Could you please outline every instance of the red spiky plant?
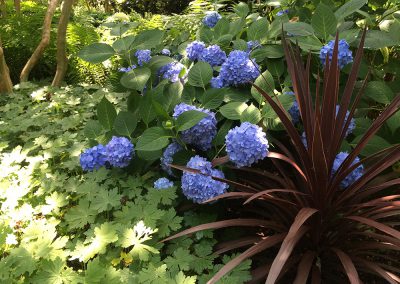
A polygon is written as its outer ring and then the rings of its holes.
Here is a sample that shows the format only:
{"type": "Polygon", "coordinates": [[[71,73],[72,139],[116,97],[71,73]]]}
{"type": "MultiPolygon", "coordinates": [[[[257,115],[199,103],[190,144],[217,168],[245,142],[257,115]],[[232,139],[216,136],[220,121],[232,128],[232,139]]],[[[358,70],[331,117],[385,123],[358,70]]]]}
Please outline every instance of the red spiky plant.
{"type": "MultiPolygon", "coordinates": [[[[225,194],[213,199],[245,199],[242,209],[243,213],[239,218],[215,222],[190,228],[167,239],[175,238],[202,230],[230,227],[246,227],[246,237],[220,244],[217,253],[240,249],[242,253],[224,266],[208,283],[214,283],[247,258],[252,258],[260,266],[253,271],[253,284],[265,278],[267,284],[280,282],[285,283],[373,283],[379,278],[386,283],[400,283],[400,278],[395,275],[400,273],[400,232],[394,228],[399,225],[400,207],[399,178],[383,178],[381,173],[400,159],[400,145],[395,145],[355,163],[356,158],[385,121],[397,111],[400,105],[399,94],[375,120],[359,142],[352,150],[335,174],[331,175],[333,163],[342,143],[351,120],[362,95],[366,81],[359,92],[352,98],[363,52],[363,46],[366,32],[364,31],[353,65],[343,92],[339,96],[338,34],[331,63],[327,58],[322,82],[318,74],[315,93],[310,92],[309,80],[310,68],[310,55],[305,68],[302,62],[299,49],[290,45],[283,39],[288,71],[292,79],[294,92],[299,105],[308,147],[303,146],[301,137],[282,106],[261,89],[254,85],[279,116],[291,141],[289,147],[278,141],[272,141],[280,153],[268,153],[276,170],[272,173],[261,169],[242,169],[247,172],[236,182],[214,178],[232,184],[238,191],[225,194]],[[345,189],[340,188],[341,181],[361,164],[365,166],[364,175],[345,189]],[[336,116],[336,104],[341,108],[336,116]],[[349,108],[350,114],[346,121],[346,112],[349,108]],[[248,176],[259,177],[252,180],[248,176]]],[[[199,172],[194,170],[177,166],[181,170],[199,172]]]]}

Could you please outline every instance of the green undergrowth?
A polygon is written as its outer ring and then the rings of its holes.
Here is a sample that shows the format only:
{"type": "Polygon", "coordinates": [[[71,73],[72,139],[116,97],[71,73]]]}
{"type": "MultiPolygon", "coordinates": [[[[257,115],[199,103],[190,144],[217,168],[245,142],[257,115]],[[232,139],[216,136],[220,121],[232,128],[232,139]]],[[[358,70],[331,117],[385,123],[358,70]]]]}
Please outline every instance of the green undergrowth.
{"type": "MultiPolygon", "coordinates": [[[[115,93],[93,86],[68,87],[57,90],[25,83],[12,95],[0,98],[0,251],[0,283],[175,283],[179,284],[204,283],[221,268],[222,264],[229,261],[234,255],[218,257],[212,253],[216,241],[212,231],[201,232],[166,243],[159,242],[170,234],[184,228],[215,220],[217,215],[213,207],[191,210],[179,210],[182,198],[178,187],[166,190],[155,190],[151,185],[158,176],[156,172],[148,171],[139,176],[132,175],[127,171],[102,169],[92,173],[82,173],[79,164],[79,153],[88,146],[84,133],[84,126],[88,120],[94,119],[93,108],[105,96],[117,105],[124,101],[125,94],[115,93]]],[[[242,283],[250,279],[249,269],[251,261],[246,261],[224,278],[219,283],[242,283]]]]}

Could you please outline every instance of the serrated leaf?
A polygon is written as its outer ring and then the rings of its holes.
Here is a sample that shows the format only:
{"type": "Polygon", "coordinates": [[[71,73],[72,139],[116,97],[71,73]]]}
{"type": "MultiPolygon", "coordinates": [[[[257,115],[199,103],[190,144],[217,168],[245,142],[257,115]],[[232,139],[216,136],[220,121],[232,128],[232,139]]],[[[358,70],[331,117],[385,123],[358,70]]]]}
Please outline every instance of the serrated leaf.
{"type": "Polygon", "coordinates": [[[117,113],[113,105],[110,101],[109,102],[105,96],[101,101],[97,106],[97,116],[100,123],[106,130],[111,130],[113,126],[113,124],[117,115],[117,113]]]}
{"type": "Polygon", "coordinates": [[[135,39],[135,36],[131,35],[124,37],[116,40],[113,44],[113,48],[117,51],[121,52],[125,51],[129,51],[135,39]]]}
{"type": "Polygon", "coordinates": [[[95,139],[103,134],[104,130],[100,123],[97,121],[96,121],[91,120],[87,122],[84,129],[84,133],[87,138],[91,139],[95,139]]]}
{"type": "Polygon", "coordinates": [[[142,68],[137,68],[130,71],[126,73],[121,77],[120,82],[123,86],[129,89],[133,89],[141,92],[144,88],[145,87],[148,80],[151,76],[151,71],[149,68],[145,67],[140,67],[142,68]]]}
{"type": "Polygon", "coordinates": [[[302,22],[288,22],[283,25],[283,28],[286,32],[296,36],[308,36],[313,34],[314,33],[314,29],[313,28],[310,24],[302,22]]]}
{"type": "Polygon", "coordinates": [[[335,11],[335,15],[337,19],[343,19],[348,16],[352,14],[362,7],[367,3],[367,0],[353,0],[346,2],[342,5],[335,11]]]}
{"type": "Polygon", "coordinates": [[[169,138],[172,138],[171,134],[164,129],[160,127],[153,127],[145,130],[143,133],[139,138],[136,146],[136,150],[139,151],[153,151],[160,150],[165,147],[169,144],[169,138]]]}
{"type": "Polygon", "coordinates": [[[225,144],[225,137],[231,128],[233,121],[227,120],[226,120],[222,126],[219,129],[216,136],[213,141],[213,145],[218,146],[225,144]]]}
{"type": "Polygon", "coordinates": [[[377,102],[384,104],[389,104],[392,100],[394,96],[393,92],[390,88],[385,82],[381,81],[372,81],[368,83],[364,93],[365,93],[365,97],[366,96],[377,102]]]}
{"type": "MultiPolygon", "coordinates": [[[[370,139],[368,143],[362,151],[361,154],[365,156],[369,156],[374,154],[391,146],[392,146],[388,141],[383,138],[379,136],[375,135],[370,139]]],[[[356,146],[363,136],[364,135],[360,135],[355,138],[350,144],[354,147],[356,146]]]]}
{"type": "MultiPolygon", "coordinates": [[[[266,70],[255,80],[254,84],[256,85],[266,92],[268,95],[273,96],[275,87],[274,79],[270,72],[266,70]]],[[[251,87],[251,93],[254,99],[260,104],[264,100],[263,95],[259,93],[255,87],[251,87]]]]}
{"type": "Polygon", "coordinates": [[[205,88],[205,87],[210,81],[212,77],[213,73],[213,71],[211,67],[208,63],[201,61],[197,63],[190,69],[188,76],[188,83],[193,86],[205,88]]]}
{"type": "Polygon", "coordinates": [[[132,43],[132,48],[137,49],[135,50],[144,49],[149,49],[153,48],[161,43],[164,36],[164,32],[160,30],[156,29],[152,29],[154,30],[147,30],[142,32],[138,35],[137,35],[133,44],[132,43]]]}
{"type": "Polygon", "coordinates": [[[311,22],[312,28],[313,26],[314,31],[326,40],[328,39],[330,35],[334,35],[336,31],[337,24],[337,20],[334,13],[331,11],[330,7],[322,3],[320,3],[317,7],[312,18],[311,22]]]}
{"type": "Polygon", "coordinates": [[[232,120],[239,120],[243,111],[247,108],[247,104],[246,103],[236,102],[231,102],[221,107],[220,110],[221,114],[225,117],[232,120]]]}
{"type": "Polygon", "coordinates": [[[119,112],[114,122],[114,129],[116,133],[122,136],[125,136],[130,137],[131,133],[136,129],[137,123],[137,119],[134,114],[130,113],[132,112],[120,111],[122,112],[119,112]]]}
{"type": "Polygon", "coordinates": [[[263,42],[263,40],[267,38],[267,34],[266,31],[267,31],[269,27],[269,23],[267,18],[263,18],[259,19],[253,23],[252,23],[247,32],[248,38],[250,40],[257,40],[261,42],[263,42]]]}
{"type": "Polygon", "coordinates": [[[261,119],[261,113],[258,108],[252,104],[246,108],[241,115],[240,120],[242,122],[249,122],[253,124],[257,124],[261,119]]]}
{"type": "Polygon", "coordinates": [[[109,45],[105,43],[94,43],[85,47],[78,52],[77,56],[84,60],[89,62],[92,63],[100,63],[108,59],[113,55],[115,54],[115,50],[109,45]]]}
{"type": "Polygon", "coordinates": [[[216,89],[213,88],[209,89],[204,93],[200,99],[201,102],[203,107],[207,109],[215,109],[219,107],[222,103],[224,99],[224,90],[222,89],[216,89]]]}
{"type": "Polygon", "coordinates": [[[208,114],[200,111],[194,110],[191,110],[184,112],[177,117],[176,122],[176,128],[178,132],[186,130],[194,126],[198,123],[204,118],[208,116],[208,114]]]}
{"type": "Polygon", "coordinates": [[[244,18],[248,15],[249,11],[250,11],[248,6],[247,4],[243,2],[239,2],[234,8],[234,11],[239,17],[244,18]]]}

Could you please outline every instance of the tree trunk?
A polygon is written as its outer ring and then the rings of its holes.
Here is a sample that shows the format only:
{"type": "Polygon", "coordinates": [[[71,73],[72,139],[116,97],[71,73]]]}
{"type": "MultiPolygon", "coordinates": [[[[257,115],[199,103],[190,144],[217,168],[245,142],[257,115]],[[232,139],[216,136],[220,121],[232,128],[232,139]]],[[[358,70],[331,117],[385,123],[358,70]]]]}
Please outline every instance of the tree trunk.
{"type": "Polygon", "coordinates": [[[43,26],[42,37],[40,42],[30,58],[27,62],[20,74],[20,82],[24,82],[28,81],[29,75],[31,71],[36,65],[43,54],[46,48],[50,44],[51,27],[52,19],[54,15],[56,9],[58,5],[58,0],[51,0],[48,7],[44,20],[43,26]]]}
{"type": "Polygon", "coordinates": [[[104,9],[106,13],[110,13],[111,11],[110,3],[109,0],[104,0],[104,9]]]}
{"type": "Polygon", "coordinates": [[[7,15],[7,7],[5,1],[6,0],[0,0],[0,13],[2,18],[5,18],[7,15]]]}
{"type": "Polygon", "coordinates": [[[21,12],[21,0],[14,0],[14,6],[17,14],[20,14],[21,12]]]}
{"type": "Polygon", "coordinates": [[[68,65],[68,59],[66,55],[66,37],[67,27],[72,10],[74,0],[64,0],[61,15],[58,26],[57,37],[57,53],[56,57],[57,61],[57,68],[55,76],[52,83],[52,86],[60,87],[66,73],[68,65]]]}
{"type": "Polygon", "coordinates": [[[10,76],[8,67],[6,63],[2,46],[1,39],[0,40],[0,93],[11,93],[12,91],[13,85],[10,76]]]}

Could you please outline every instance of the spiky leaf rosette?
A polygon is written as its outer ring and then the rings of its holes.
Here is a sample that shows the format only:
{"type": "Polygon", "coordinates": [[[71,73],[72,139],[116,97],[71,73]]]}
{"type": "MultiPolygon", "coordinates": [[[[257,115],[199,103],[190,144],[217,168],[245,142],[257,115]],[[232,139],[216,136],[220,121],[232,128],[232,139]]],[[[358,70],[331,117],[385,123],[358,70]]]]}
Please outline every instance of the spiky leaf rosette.
{"type": "Polygon", "coordinates": [[[342,160],[339,167],[335,161],[365,87],[366,79],[358,93],[352,98],[362,57],[365,36],[364,32],[343,92],[339,95],[338,34],[331,61],[326,60],[323,77],[317,76],[316,90],[312,93],[309,82],[311,56],[304,68],[299,49],[290,45],[283,39],[288,71],[291,77],[303,124],[307,148],[303,143],[300,135],[282,105],[259,87],[252,84],[277,114],[286,130],[290,143],[272,142],[279,153],[269,152],[267,156],[270,170],[250,168],[237,169],[238,173],[245,171],[238,182],[226,181],[237,190],[211,199],[244,199],[240,218],[221,221],[193,227],[167,239],[171,239],[202,230],[230,227],[246,227],[246,237],[220,244],[216,253],[242,249],[242,253],[224,266],[208,283],[214,283],[247,258],[252,258],[254,263],[260,266],[253,271],[253,281],[265,280],[267,284],[279,282],[286,283],[341,283],[375,283],[375,278],[380,278],[389,283],[400,283],[400,278],[395,275],[400,273],[400,232],[396,228],[399,223],[400,194],[391,194],[391,189],[399,189],[400,179],[389,175],[382,175],[383,171],[400,159],[400,145],[396,145],[360,160],[358,156],[385,121],[400,108],[400,95],[379,115],[358,143],[342,160]],[[352,173],[363,165],[363,172],[345,188],[340,184],[352,173]],[[336,114],[336,104],[340,108],[336,114]]]}

